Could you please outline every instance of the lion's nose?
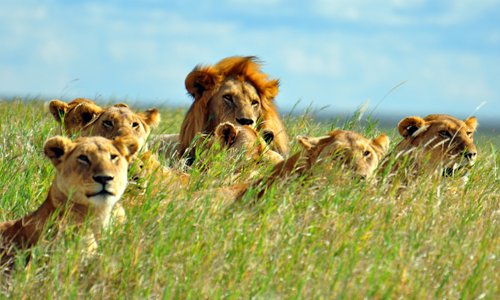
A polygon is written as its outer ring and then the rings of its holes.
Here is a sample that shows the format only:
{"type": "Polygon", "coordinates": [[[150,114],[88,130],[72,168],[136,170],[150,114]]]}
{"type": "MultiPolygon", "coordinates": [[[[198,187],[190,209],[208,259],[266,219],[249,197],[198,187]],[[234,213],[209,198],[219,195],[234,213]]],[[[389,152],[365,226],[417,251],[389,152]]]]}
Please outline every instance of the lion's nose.
{"type": "Polygon", "coordinates": [[[236,118],[236,121],[241,125],[251,125],[255,122],[251,119],[245,118],[239,118],[241,119],[236,118]]]}
{"type": "Polygon", "coordinates": [[[93,176],[94,181],[102,184],[103,185],[104,185],[110,181],[114,180],[112,176],[101,175],[99,176],[93,176]]]}
{"type": "Polygon", "coordinates": [[[475,158],[477,154],[477,152],[475,151],[467,151],[464,156],[465,156],[466,159],[470,161],[471,160],[475,158]]]}

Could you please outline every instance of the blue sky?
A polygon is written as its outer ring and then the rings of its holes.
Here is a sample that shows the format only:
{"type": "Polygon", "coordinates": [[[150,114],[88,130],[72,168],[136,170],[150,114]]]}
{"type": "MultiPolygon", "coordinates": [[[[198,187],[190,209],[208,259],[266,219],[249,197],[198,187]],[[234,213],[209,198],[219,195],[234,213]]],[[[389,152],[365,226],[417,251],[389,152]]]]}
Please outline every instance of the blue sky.
{"type": "Polygon", "coordinates": [[[500,122],[500,0],[457,1],[403,0],[384,1],[356,0],[329,1],[325,0],[297,1],[274,0],[166,1],[48,1],[3,0],[0,4],[0,97],[37,95],[69,101],[76,97],[106,100],[112,97],[138,103],[143,102],[171,105],[188,105],[191,101],[184,88],[184,78],[198,64],[215,63],[224,57],[236,55],[255,55],[265,61],[264,71],[281,81],[280,92],[276,99],[278,106],[284,111],[288,110],[301,98],[300,107],[329,105],[327,112],[334,114],[349,113],[371,98],[369,111],[394,87],[403,81],[409,80],[392,92],[377,108],[377,113],[399,116],[444,113],[463,118],[468,117],[483,102],[487,102],[475,114],[481,122],[500,122]]]}

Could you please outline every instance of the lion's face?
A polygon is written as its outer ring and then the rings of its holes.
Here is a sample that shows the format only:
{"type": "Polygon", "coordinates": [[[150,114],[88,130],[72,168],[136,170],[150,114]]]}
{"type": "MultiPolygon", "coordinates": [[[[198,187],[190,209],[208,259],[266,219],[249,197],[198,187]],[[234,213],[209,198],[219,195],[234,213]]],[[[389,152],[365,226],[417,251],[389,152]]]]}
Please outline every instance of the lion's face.
{"type": "Polygon", "coordinates": [[[477,151],[473,141],[473,134],[477,125],[477,119],[474,117],[468,118],[465,122],[447,115],[429,115],[423,119],[416,117],[408,117],[402,120],[399,124],[398,129],[404,140],[399,143],[396,149],[397,152],[406,151],[414,149],[420,150],[417,163],[420,164],[426,163],[432,166],[436,166],[440,165],[446,169],[450,168],[454,169],[473,165],[477,156],[477,151]]]}
{"type": "Polygon", "coordinates": [[[255,57],[229,57],[212,66],[197,66],[186,78],[185,83],[188,93],[193,96],[194,102],[189,109],[181,126],[180,141],[177,149],[181,154],[188,148],[198,133],[212,134],[217,125],[228,121],[234,125],[248,125],[260,131],[265,130],[272,130],[276,134],[272,148],[284,155],[288,153],[287,135],[273,100],[278,93],[279,80],[269,79],[268,75],[260,71],[261,65],[255,57]]]}
{"type": "Polygon", "coordinates": [[[156,126],[159,121],[159,114],[157,109],[153,108],[141,113],[136,113],[130,109],[127,105],[121,103],[116,105],[104,108],[99,107],[92,101],[85,99],[77,99],[67,104],[57,100],[52,100],[50,104],[50,110],[56,120],[61,124],[63,122],[60,116],[64,116],[64,124],[66,131],[70,134],[79,134],[82,136],[101,136],[110,139],[114,139],[121,136],[130,135],[134,136],[138,141],[142,148],[150,132],[150,126],[156,126]]]}
{"type": "Polygon", "coordinates": [[[217,126],[213,135],[209,141],[207,146],[211,147],[215,143],[219,144],[220,149],[229,149],[228,159],[233,159],[243,154],[248,159],[257,162],[262,162],[277,163],[283,160],[282,156],[268,147],[268,143],[271,143],[274,137],[274,133],[271,131],[262,132],[262,136],[254,129],[248,126],[235,126],[228,122],[226,122],[217,126]]]}
{"type": "Polygon", "coordinates": [[[297,139],[304,150],[304,156],[309,160],[311,164],[326,163],[333,167],[348,168],[361,178],[367,178],[371,177],[381,158],[388,151],[389,141],[387,136],[383,134],[376,138],[369,140],[357,132],[337,130],[329,133],[325,136],[317,138],[308,136],[298,136],[297,139]]]}
{"type": "Polygon", "coordinates": [[[95,137],[79,138],[73,142],[68,138],[57,136],[48,140],[44,147],[46,156],[50,158],[56,169],[56,175],[54,179],[53,186],[59,195],[52,195],[54,199],[65,201],[69,196],[70,201],[94,208],[98,211],[109,211],[124,192],[127,182],[127,169],[132,156],[139,148],[137,140],[131,136],[119,137],[113,141],[102,137],[95,137]]]}
{"type": "Polygon", "coordinates": [[[261,113],[261,106],[259,94],[253,85],[247,81],[240,81],[232,77],[228,77],[222,84],[217,93],[216,92],[209,102],[209,113],[214,115],[214,123],[219,124],[225,122],[229,122],[236,125],[242,125],[255,126],[261,113]]]}

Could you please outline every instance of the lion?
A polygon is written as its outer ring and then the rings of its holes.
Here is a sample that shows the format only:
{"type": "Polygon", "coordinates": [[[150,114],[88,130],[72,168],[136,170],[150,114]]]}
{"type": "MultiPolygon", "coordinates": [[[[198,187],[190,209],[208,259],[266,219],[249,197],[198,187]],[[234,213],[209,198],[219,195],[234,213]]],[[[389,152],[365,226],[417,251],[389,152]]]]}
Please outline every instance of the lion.
{"type": "Polygon", "coordinates": [[[335,130],[324,136],[318,138],[309,136],[298,136],[297,139],[304,152],[303,157],[308,160],[309,165],[329,163],[329,165],[338,168],[349,169],[360,179],[371,178],[380,161],[387,151],[389,147],[389,139],[384,133],[375,138],[370,140],[357,132],[340,130],[335,130]]]}
{"type": "MultiPolygon", "coordinates": [[[[389,148],[389,139],[384,133],[370,140],[358,133],[351,131],[335,130],[324,136],[318,137],[313,137],[305,135],[296,137],[303,150],[276,164],[270,172],[255,180],[227,187],[215,189],[213,193],[217,201],[221,203],[228,203],[241,200],[246,193],[250,190],[257,190],[257,198],[262,197],[269,186],[276,182],[283,182],[289,177],[303,176],[306,174],[314,173],[314,168],[326,164],[327,168],[338,168],[352,171],[355,178],[360,179],[368,179],[372,177],[382,158],[387,152],[389,148]]],[[[203,199],[201,194],[196,197],[203,199]]]]}
{"type": "MultiPolygon", "coordinates": [[[[246,125],[254,127],[257,131],[272,130],[275,134],[273,146],[271,148],[282,155],[287,155],[288,151],[287,136],[284,126],[280,118],[275,104],[273,100],[278,93],[279,79],[269,79],[269,76],[260,71],[261,65],[255,57],[241,57],[237,56],[223,59],[215,65],[198,66],[186,77],[185,84],[187,91],[195,99],[183,121],[178,139],[179,143],[176,148],[178,154],[182,156],[191,144],[196,135],[200,133],[207,134],[213,133],[217,125],[224,122],[229,122],[235,125],[246,125]]],[[[192,150],[188,153],[192,155],[196,152],[192,150]]],[[[171,140],[178,140],[174,136],[171,140]]]]}
{"type": "MultiPolygon", "coordinates": [[[[58,100],[52,100],[49,105],[51,114],[60,125],[62,130],[64,129],[68,135],[80,134],[82,136],[101,136],[110,139],[114,139],[123,135],[131,135],[135,136],[143,150],[147,150],[148,146],[146,142],[152,128],[158,125],[160,121],[160,116],[157,108],[152,108],[140,113],[136,113],[129,108],[126,104],[119,103],[109,107],[102,108],[91,100],[79,98],[74,100],[67,104],[58,100]]],[[[137,178],[139,175],[143,176],[149,172],[159,169],[165,175],[170,172],[174,176],[186,177],[189,175],[179,172],[177,172],[166,167],[159,168],[145,168],[148,172],[138,172],[132,175],[137,178]]],[[[154,155],[146,152],[139,154],[139,159],[144,161],[138,163],[141,165],[147,164],[151,165],[153,159],[157,160],[154,155]]],[[[160,163],[153,163],[157,166],[160,163]]]]}
{"type": "Polygon", "coordinates": [[[4,265],[12,257],[15,249],[28,249],[37,244],[43,233],[43,229],[50,223],[52,232],[62,230],[68,221],[77,227],[83,224],[87,216],[92,218],[88,239],[89,243],[87,249],[91,254],[95,249],[98,235],[103,227],[108,225],[111,211],[123,193],[127,183],[127,168],[133,156],[139,148],[139,144],[136,138],[132,136],[125,136],[119,137],[112,141],[101,137],[83,137],[73,141],[65,137],[57,136],[47,140],[44,146],[45,155],[55,167],[56,173],[46,199],[37,210],[19,219],[0,223],[0,229],[3,253],[2,257],[4,265]]]}
{"type": "MultiPolygon", "coordinates": [[[[477,121],[476,117],[471,117],[463,121],[457,119],[451,116],[438,114],[428,116],[423,119],[418,117],[408,117],[402,120],[398,126],[398,130],[403,139],[396,147],[394,152],[396,158],[391,170],[398,170],[405,159],[402,158],[406,156],[411,156],[412,162],[411,169],[408,174],[411,176],[416,176],[422,171],[438,171],[445,175],[449,175],[461,169],[467,169],[473,165],[477,157],[477,151],[473,141],[473,135],[477,125],[477,121]]],[[[467,182],[467,174],[464,172],[463,181],[467,182]]],[[[385,164],[386,168],[389,164],[389,158],[385,164]]]]}
{"type": "Polygon", "coordinates": [[[255,162],[262,162],[277,163],[282,161],[283,157],[278,153],[269,148],[268,143],[271,143],[274,138],[274,132],[270,130],[265,132],[261,135],[254,129],[247,125],[238,125],[236,126],[229,122],[224,122],[216,127],[213,134],[204,146],[207,149],[212,149],[213,147],[217,147],[217,149],[227,149],[229,152],[229,158],[226,159],[233,161],[242,153],[247,160],[252,160],[255,162]]]}
{"type": "Polygon", "coordinates": [[[125,135],[133,135],[138,140],[140,147],[147,147],[146,141],[152,128],[156,126],[160,123],[160,116],[157,108],[152,108],[140,113],[136,113],[129,108],[126,104],[119,103],[109,107],[102,108],[92,101],[87,99],[79,98],[67,104],[58,100],[52,100],[49,105],[50,112],[61,127],[61,134],[63,129],[68,135],[93,136],[101,136],[109,139],[113,139],[125,135]]]}
{"type": "Polygon", "coordinates": [[[213,134],[202,146],[202,152],[199,156],[198,162],[201,166],[202,170],[210,169],[217,160],[217,154],[221,152],[224,154],[220,163],[224,164],[224,169],[229,163],[232,172],[235,176],[231,177],[231,181],[244,178],[248,179],[253,177],[259,172],[255,170],[255,166],[266,164],[268,165],[280,162],[284,159],[280,154],[270,149],[267,143],[271,143],[274,137],[274,133],[270,130],[260,134],[254,129],[247,125],[234,125],[229,122],[224,122],[216,127],[213,134]]]}

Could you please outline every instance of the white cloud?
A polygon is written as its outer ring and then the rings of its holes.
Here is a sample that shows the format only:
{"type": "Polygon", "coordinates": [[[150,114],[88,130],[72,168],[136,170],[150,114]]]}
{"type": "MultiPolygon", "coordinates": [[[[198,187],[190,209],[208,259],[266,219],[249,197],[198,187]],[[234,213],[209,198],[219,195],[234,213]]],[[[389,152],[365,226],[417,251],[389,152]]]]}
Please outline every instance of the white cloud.
{"type": "Polygon", "coordinates": [[[463,0],[434,1],[428,0],[396,0],[388,1],[366,0],[315,0],[313,3],[313,11],[321,16],[329,18],[333,21],[343,21],[367,24],[396,25],[422,25],[426,24],[445,25],[451,25],[465,23],[477,18],[494,8],[498,8],[500,1],[496,0],[479,0],[475,1],[463,0]]]}
{"type": "Polygon", "coordinates": [[[343,68],[341,56],[341,50],[339,46],[332,45],[319,49],[315,47],[306,47],[310,49],[304,49],[301,45],[300,41],[295,47],[290,46],[282,49],[285,62],[285,68],[294,74],[304,76],[327,76],[331,78],[337,78],[343,75],[343,68]]]}

